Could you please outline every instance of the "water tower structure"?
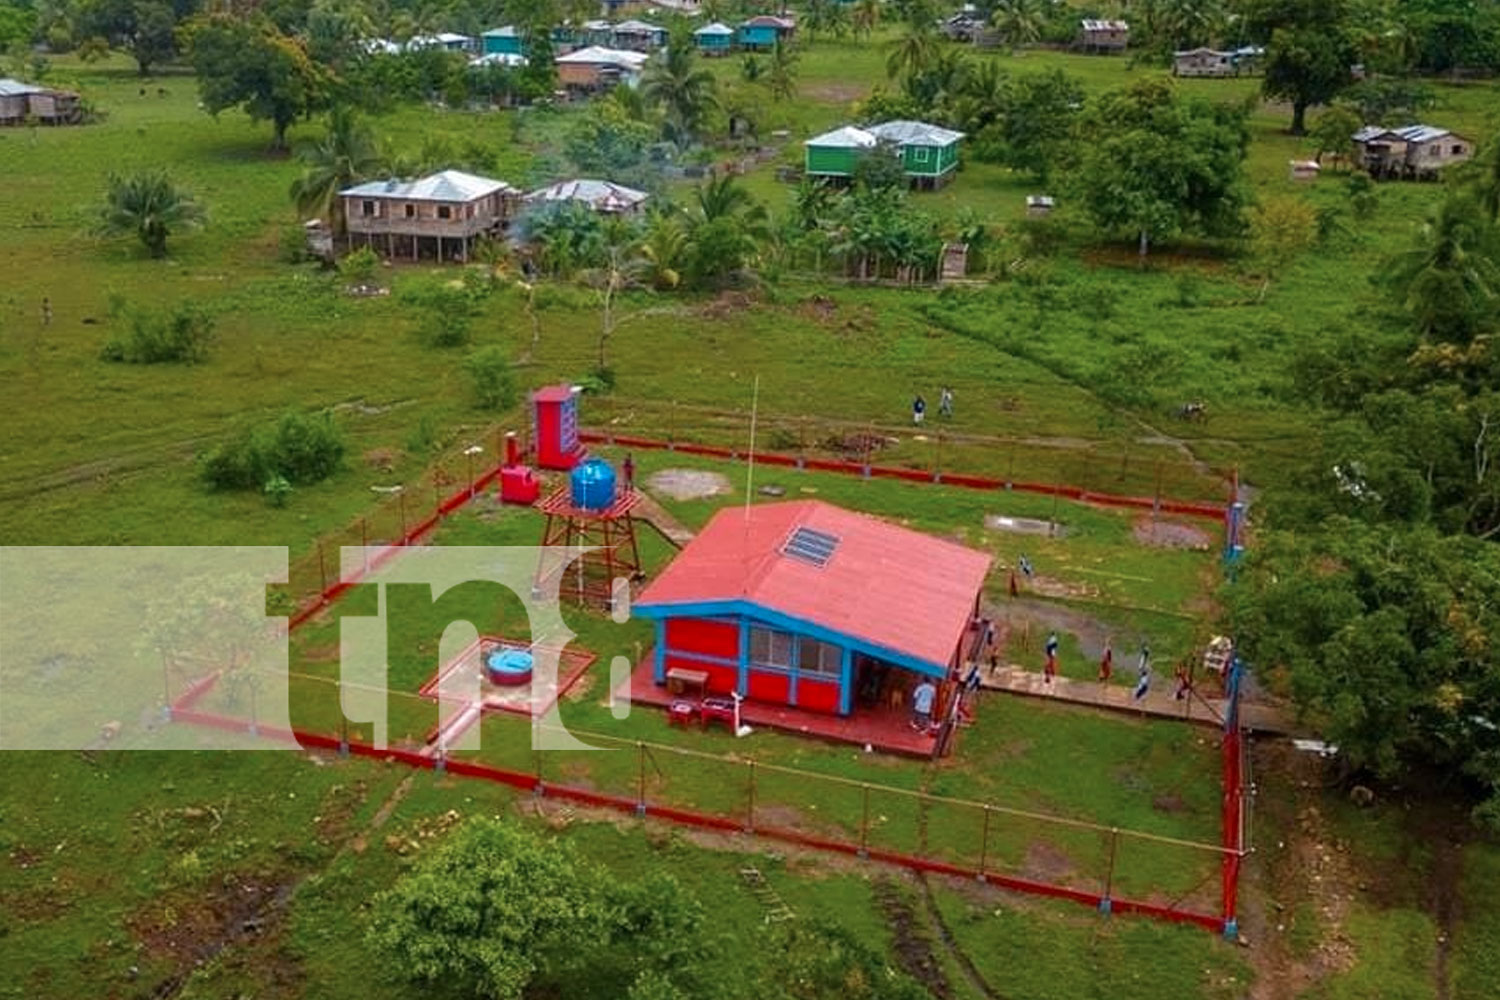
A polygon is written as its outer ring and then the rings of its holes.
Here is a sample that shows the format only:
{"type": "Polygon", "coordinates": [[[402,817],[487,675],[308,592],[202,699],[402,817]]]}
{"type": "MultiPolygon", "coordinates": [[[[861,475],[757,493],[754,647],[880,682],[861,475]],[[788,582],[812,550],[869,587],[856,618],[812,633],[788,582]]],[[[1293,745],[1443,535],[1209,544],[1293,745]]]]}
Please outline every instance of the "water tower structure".
{"type": "Polygon", "coordinates": [[[593,456],[582,460],[570,471],[568,483],[552,493],[537,506],[546,519],[542,544],[546,550],[541,556],[534,588],[538,594],[545,593],[556,579],[560,596],[573,602],[612,609],[617,600],[628,600],[629,586],[643,576],[633,512],[642,498],[631,486],[620,487],[614,470],[605,460],[593,456]],[[568,559],[567,552],[576,549],[588,549],[575,559],[568,559]]]}

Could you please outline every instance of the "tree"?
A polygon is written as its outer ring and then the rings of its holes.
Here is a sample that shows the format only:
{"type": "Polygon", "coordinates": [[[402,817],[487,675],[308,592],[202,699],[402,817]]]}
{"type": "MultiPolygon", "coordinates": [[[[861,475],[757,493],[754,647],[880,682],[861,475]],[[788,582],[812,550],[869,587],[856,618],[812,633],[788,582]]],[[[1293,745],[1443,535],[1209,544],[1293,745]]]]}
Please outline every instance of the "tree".
{"type": "Polygon", "coordinates": [[[1249,212],[1249,227],[1251,251],[1265,276],[1257,300],[1263,299],[1274,276],[1300,253],[1314,244],[1318,237],[1318,214],[1311,204],[1300,198],[1288,196],[1270,196],[1249,212]]]}
{"type": "Polygon", "coordinates": [[[761,242],[769,236],[766,211],[732,175],[727,174],[706,180],[695,192],[688,251],[688,280],[695,287],[723,285],[746,268],[755,255],[761,242]]]}
{"type": "Polygon", "coordinates": [[[302,217],[313,216],[329,220],[335,237],[344,235],[347,227],[342,200],[337,193],[377,173],[383,162],[372,133],[346,105],[337,105],[330,112],[327,130],[319,140],[305,144],[298,153],[304,164],[303,173],[292,183],[291,196],[302,217]]]}
{"type": "Polygon", "coordinates": [[[880,21],[883,0],[855,0],[851,17],[851,23],[854,34],[860,38],[867,39],[879,25],[880,21]]]}
{"type": "Polygon", "coordinates": [[[464,823],[375,901],[368,937],[371,947],[388,956],[404,979],[468,996],[509,1000],[520,997],[539,972],[567,961],[603,934],[608,914],[594,887],[600,876],[587,870],[566,841],[547,842],[512,825],[488,819],[464,823]]]}
{"type": "Polygon", "coordinates": [[[1170,79],[1145,79],[1125,89],[1106,93],[1094,102],[1084,117],[1083,127],[1092,140],[1085,145],[1080,167],[1073,181],[1077,197],[1100,230],[1131,233],[1137,238],[1140,256],[1144,260],[1151,243],[1186,231],[1222,237],[1238,232],[1246,199],[1242,167],[1248,146],[1247,109],[1181,98],[1170,79]]]}
{"type": "Polygon", "coordinates": [[[641,253],[639,233],[629,220],[620,216],[611,216],[602,223],[601,234],[602,264],[585,272],[584,279],[597,293],[601,309],[601,329],[597,342],[597,373],[602,376],[608,371],[607,348],[618,326],[614,305],[618,293],[638,285],[648,272],[648,263],[641,253]]]}
{"type": "Polygon", "coordinates": [[[909,26],[906,32],[892,43],[886,60],[886,70],[889,78],[896,79],[919,74],[927,67],[938,51],[938,43],[930,24],[917,24],[909,26]]]}
{"type": "Polygon", "coordinates": [[[307,117],[322,107],[328,96],[330,78],[326,70],[310,58],[302,41],[283,34],[267,19],[243,20],[218,15],[197,22],[190,34],[193,61],[204,106],[212,115],[238,105],[254,120],[269,120],[273,126],[273,150],[286,149],[286,130],[297,119],[307,117]]]}
{"type": "Polygon", "coordinates": [[[1363,125],[1360,116],[1346,106],[1341,104],[1331,107],[1319,115],[1313,124],[1311,135],[1316,144],[1315,158],[1321,164],[1325,155],[1331,156],[1337,161],[1350,162],[1354,135],[1363,125]]]}
{"type": "Polygon", "coordinates": [[[690,145],[698,138],[707,115],[717,106],[716,83],[712,73],[699,65],[691,35],[678,34],[650,66],[642,83],[642,91],[647,100],[659,104],[665,112],[664,137],[682,147],[690,145]]]}
{"type": "Polygon", "coordinates": [[[80,37],[101,37],[129,52],[136,59],[140,75],[147,75],[153,67],[176,57],[178,53],[176,36],[179,18],[191,13],[198,5],[190,0],[179,0],[175,4],[159,0],[86,0],[76,6],[74,32],[80,37]]]}
{"type": "Polygon", "coordinates": [[[1351,764],[1390,779],[1421,766],[1469,780],[1481,800],[1475,816],[1500,821],[1500,661],[1491,640],[1500,624],[1500,549],[1468,537],[1443,537],[1431,529],[1369,524],[1336,517],[1321,532],[1264,532],[1237,584],[1226,591],[1237,646],[1264,680],[1285,680],[1300,709],[1351,764]]]}
{"type": "Polygon", "coordinates": [[[473,385],[476,399],[481,407],[492,410],[507,410],[516,403],[517,389],[509,356],[503,347],[496,343],[477,350],[467,358],[464,365],[473,385]]]}
{"type": "Polygon", "coordinates": [[[167,237],[174,231],[196,228],[204,222],[205,214],[201,205],[185,190],[175,185],[164,170],[148,170],[125,176],[111,175],[108,180],[105,199],[100,209],[99,233],[107,237],[134,234],[147,249],[152,258],[165,258],[167,237]]]}
{"type": "Polygon", "coordinates": [[[1464,166],[1461,175],[1466,182],[1472,184],[1480,206],[1492,222],[1500,222],[1500,133],[1497,133],[1489,142],[1482,146],[1474,159],[1464,166]]]}
{"type": "Polygon", "coordinates": [[[1359,56],[1350,38],[1349,0],[1249,0],[1246,9],[1246,25],[1252,36],[1264,41],[1267,49],[1262,90],[1267,97],[1289,100],[1294,107],[1290,130],[1293,135],[1304,135],[1307,108],[1329,102],[1353,81],[1351,68],[1359,56]]]}
{"type": "Polygon", "coordinates": [[[981,126],[976,135],[976,154],[1014,169],[1031,173],[1042,184],[1048,183],[1055,168],[1069,154],[1084,96],[1080,83],[1059,69],[1017,77],[999,84],[999,92],[988,106],[997,116],[990,124],[981,126]]]}
{"type": "Polygon", "coordinates": [[[991,18],[992,22],[1000,38],[1013,52],[1020,47],[1036,43],[1040,38],[1047,17],[1040,0],[997,0],[991,18]]]}
{"type": "Polygon", "coordinates": [[[1500,230],[1466,191],[1449,194],[1434,217],[1424,226],[1417,246],[1393,260],[1383,276],[1409,313],[1420,336],[1464,344],[1493,325],[1497,300],[1500,296],[1500,230]]]}
{"type": "Polygon", "coordinates": [[[619,101],[608,99],[593,102],[567,133],[564,145],[566,156],[582,174],[610,177],[628,183],[646,162],[647,152],[655,137],[653,125],[630,117],[619,101]]]}
{"type": "Polygon", "coordinates": [[[778,38],[773,48],[769,65],[766,74],[766,84],[772,96],[781,100],[788,101],[796,97],[796,73],[797,53],[778,38]]]}

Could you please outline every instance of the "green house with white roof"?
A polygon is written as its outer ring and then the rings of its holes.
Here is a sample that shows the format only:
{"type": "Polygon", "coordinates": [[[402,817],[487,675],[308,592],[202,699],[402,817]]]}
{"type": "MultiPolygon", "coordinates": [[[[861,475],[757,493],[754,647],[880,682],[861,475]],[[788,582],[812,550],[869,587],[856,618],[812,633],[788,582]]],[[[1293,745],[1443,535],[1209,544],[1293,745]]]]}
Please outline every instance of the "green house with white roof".
{"type": "Polygon", "coordinates": [[[814,137],[805,141],[805,174],[812,177],[843,179],[851,179],[861,156],[878,145],[880,141],[868,131],[852,126],[845,126],[814,137]]]}
{"type": "Polygon", "coordinates": [[[959,145],[964,133],[917,121],[898,120],[870,126],[865,130],[880,142],[890,143],[899,148],[905,172],[917,186],[936,187],[946,182],[959,165],[959,145]]]}

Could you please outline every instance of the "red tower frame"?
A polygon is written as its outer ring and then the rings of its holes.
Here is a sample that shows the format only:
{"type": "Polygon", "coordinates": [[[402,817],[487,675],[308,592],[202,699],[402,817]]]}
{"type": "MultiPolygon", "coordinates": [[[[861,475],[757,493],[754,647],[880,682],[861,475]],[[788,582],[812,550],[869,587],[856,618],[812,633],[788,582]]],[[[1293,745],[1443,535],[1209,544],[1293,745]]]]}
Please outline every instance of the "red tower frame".
{"type": "Polygon", "coordinates": [[[564,485],[538,504],[538,509],[547,517],[541,546],[591,549],[570,563],[551,553],[543,553],[533,587],[538,593],[555,577],[561,576],[558,586],[559,596],[579,603],[612,608],[615,595],[613,582],[621,577],[633,583],[644,576],[633,513],[641,498],[636,491],[627,487],[619,491],[610,506],[601,510],[582,509],[573,504],[569,488],[564,485]]]}

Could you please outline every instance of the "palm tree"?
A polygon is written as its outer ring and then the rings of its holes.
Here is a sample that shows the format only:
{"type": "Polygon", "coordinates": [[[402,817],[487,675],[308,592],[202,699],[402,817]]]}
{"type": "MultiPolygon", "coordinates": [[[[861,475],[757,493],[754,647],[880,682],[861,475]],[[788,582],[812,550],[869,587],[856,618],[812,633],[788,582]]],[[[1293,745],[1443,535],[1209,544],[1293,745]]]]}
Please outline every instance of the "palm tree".
{"type": "Polygon", "coordinates": [[[666,290],[677,287],[681,280],[681,269],[687,253],[689,238],[688,233],[677,214],[670,212],[658,212],[650,219],[644,239],[640,242],[639,251],[645,266],[646,278],[657,290],[666,290]]]}
{"type": "Polygon", "coordinates": [[[1500,232],[1473,201],[1461,195],[1450,195],[1440,208],[1436,217],[1424,226],[1421,244],[1395,259],[1386,274],[1390,285],[1400,296],[1423,336],[1462,342],[1473,336],[1483,317],[1492,314],[1500,291],[1500,232]]]}
{"type": "Polygon", "coordinates": [[[767,85],[773,97],[789,101],[795,97],[797,88],[795,70],[797,59],[796,53],[778,38],[773,49],[769,68],[766,74],[767,85]]]}
{"type": "Polygon", "coordinates": [[[992,15],[992,21],[1000,37],[1013,51],[1020,46],[1036,43],[1039,39],[1047,16],[1038,0],[998,0],[992,15]]]}
{"type": "Polygon", "coordinates": [[[856,0],[853,9],[851,18],[853,30],[857,37],[868,38],[878,26],[880,19],[883,0],[856,0]]]}
{"type": "Polygon", "coordinates": [[[886,62],[887,75],[891,78],[920,75],[927,67],[937,52],[937,43],[932,29],[925,25],[912,25],[907,32],[893,43],[886,62]]]}
{"type": "Polygon", "coordinates": [[[327,220],[335,238],[344,235],[347,225],[339,192],[375,174],[384,165],[372,133],[347,106],[337,105],[331,110],[327,129],[322,137],[301,147],[297,153],[304,165],[303,173],[293,181],[290,193],[298,211],[304,217],[313,216],[327,220]]]}
{"type": "Polygon", "coordinates": [[[696,65],[696,57],[690,37],[681,35],[674,38],[662,57],[653,64],[642,84],[643,95],[650,101],[658,103],[665,109],[667,138],[679,145],[689,145],[696,137],[708,112],[717,105],[716,80],[711,72],[696,65]]]}
{"type": "Polygon", "coordinates": [[[202,206],[185,190],[175,185],[164,170],[147,170],[128,176],[110,175],[105,200],[101,207],[98,233],[110,237],[134,233],[154,259],[166,256],[166,240],[173,230],[195,228],[203,223],[205,216],[202,206]]]}
{"type": "Polygon", "coordinates": [[[754,258],[761,243],[769,237],[769,220],[764,207],[729,174],[708,179],[695,193],[691,233],[688,246],[688,259],[691,277],[696,284],[721,284],[740,271],[754,258]]]}
{"type": "Polygon", "coordinates": [[[1500,133],[1497,133],[1472,161],[1462,168],[1464,174],[1474,186],[1480,206],[1492,222],[1500,222],[1500,133]]]}

